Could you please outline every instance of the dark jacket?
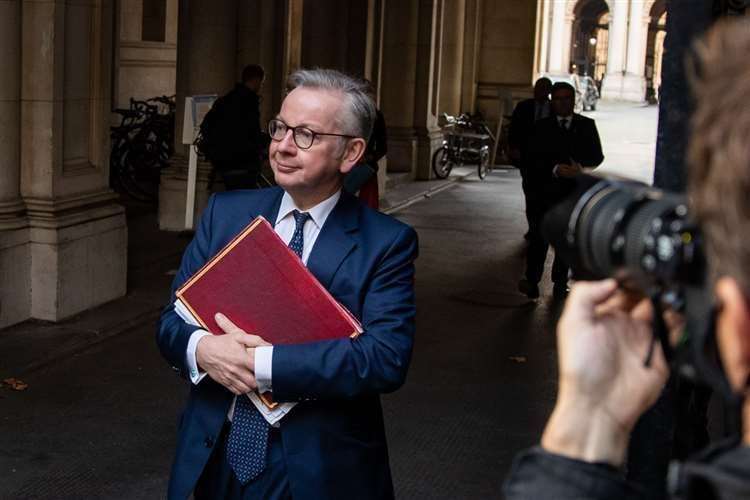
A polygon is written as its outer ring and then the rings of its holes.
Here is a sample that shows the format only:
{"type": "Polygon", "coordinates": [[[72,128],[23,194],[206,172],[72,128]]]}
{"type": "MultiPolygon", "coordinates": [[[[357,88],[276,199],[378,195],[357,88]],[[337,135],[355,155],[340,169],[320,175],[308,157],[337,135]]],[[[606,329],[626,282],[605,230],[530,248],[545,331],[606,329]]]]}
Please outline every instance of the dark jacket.
{"type": "Polygon", "coordinates": [[[571,159],[576,161],[585,167],[595,167],[601,164],[604,158],[598,133],[594,120],[574,113],[570,127],[567,131],[559,125],[557,117],[553,116],[535,122],[532,142],[530,149],[533,156],[533,163],[527,175],[529,188],[551,199],[559,199],[569,193],[575,184],[572,179],[560,178],[553,176],[553,170],[556,164],[570,164],[571,159]]]}
{"type": "Polygon", "coordinates": [[[242,83],[238,83],[230,92],[216,101],[210,113],[215,113],[212,134],[215,142],[212,146],[210,161],[230,162],[238,166],[259,163],[263,142],[260,125],[260,99],[258,95],[242,83]]]}
{"type": "MultiPolygon", "coordinates": [[[[505,500],[535,500],[539,499],[572,500],[633,500],[643,498],[643,491],[636,485],[627,482],[620,470],[605,464],[593,464],[549,453],[538,447],[519,453],[515,459],[509,476],[504,485],[505,500]]],[[[672,500],[737,500],[750,498],[750,447],[743,446],[735,440],[718,444],[683,464],[673,463],[670,469],[667,488],[672,500]]]]}
{"type": "Polygon", "coordinates": [[[520,162],[517,166],[525,174],[526,165],[529,159],[529,151],[533,136],[536,113],[535,99],[531,98],[519,102],[514,109],[512,114],[508,136],[508,143],[513,148],[517,148],[521,154],[521,158],[520,162]]]}

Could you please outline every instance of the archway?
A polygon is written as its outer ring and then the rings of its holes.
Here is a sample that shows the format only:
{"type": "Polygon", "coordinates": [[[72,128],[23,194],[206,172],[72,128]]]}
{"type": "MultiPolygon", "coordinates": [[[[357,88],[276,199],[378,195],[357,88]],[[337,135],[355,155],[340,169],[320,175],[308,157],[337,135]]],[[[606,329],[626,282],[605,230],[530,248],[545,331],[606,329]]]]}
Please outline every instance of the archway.
{"type": "Polygon", "coordinates": [[[607,58],[608,35],[610,16],[609,6],[605,0],[579,0],[572,9],[573,23],[570,44],[570,72],[579,74],[592,76],[599,85],[606,71],[607,58]]]}

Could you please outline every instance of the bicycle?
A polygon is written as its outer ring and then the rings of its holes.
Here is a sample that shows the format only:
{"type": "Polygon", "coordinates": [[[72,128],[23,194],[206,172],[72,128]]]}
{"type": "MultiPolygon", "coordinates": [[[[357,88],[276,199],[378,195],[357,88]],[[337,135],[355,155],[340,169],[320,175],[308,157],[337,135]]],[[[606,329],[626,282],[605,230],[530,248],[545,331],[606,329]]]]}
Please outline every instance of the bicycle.
{"type": "Polygon", "coordinates": [[[479,178],[483,180],[492,169],[490,162],[491,146],[495,137],[484,122],[480,113],[473,115],[464,113],[457,117],[443,113],[445,124],[442,128],[444,135],[443,145],[432,155],[432,169],[438,179],[444,179],[448,177],[455,165],[470,164],[476,164],[479,178]]]}
{"type": "Polygon", "coordinates": [[[174,131],[175,109],[174,97],[161,96],[142,101],[130,98],[130,109],[115,109],[114,112],[121,115],[121,124],[111,128],[110,183],[114,190],[127,193],[136,200],[154,202],[157,198],[161,170],[166,167],[174,151],[174,131]]]}

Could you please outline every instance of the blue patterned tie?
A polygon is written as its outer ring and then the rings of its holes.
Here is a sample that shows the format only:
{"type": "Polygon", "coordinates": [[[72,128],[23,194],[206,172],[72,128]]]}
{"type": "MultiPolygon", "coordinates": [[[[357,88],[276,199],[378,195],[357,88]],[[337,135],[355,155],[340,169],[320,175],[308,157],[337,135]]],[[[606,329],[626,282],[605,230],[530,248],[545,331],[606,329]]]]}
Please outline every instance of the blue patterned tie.
{"type": "MultiPolygon", "coordinates": [[[[265,469],[269,424],[246,396],[242,395],[236,399],[235,409],[227,442],[227,460],[241,484],[245,484],[254,479],[265,469]]],[[[303,229],[306,222],[311,218],[310,214],[294,210],[293,214],[295,221],[295,231],[288,245],[301,259],[304,245],[303,229]]]]}
{"type": "Polygon", "coordinates": [[[302,258],[304,242],[303,234],[304,226],[307,220],[311,219],[310,213],[304,212],[300,212],[294,209],[293,214],[295,221],[295,230],[291,239],[288,245],[300,258],[302,258]]]}

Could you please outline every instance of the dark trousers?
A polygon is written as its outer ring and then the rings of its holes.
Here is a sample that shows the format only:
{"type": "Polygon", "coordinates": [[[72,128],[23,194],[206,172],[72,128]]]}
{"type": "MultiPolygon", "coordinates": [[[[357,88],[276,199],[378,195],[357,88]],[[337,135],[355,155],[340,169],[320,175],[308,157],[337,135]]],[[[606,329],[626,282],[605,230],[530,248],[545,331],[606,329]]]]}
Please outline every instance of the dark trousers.
{"type": "Polygon", "coordinates": [[[231,424],[227,423],[224,427],[208,462],[195,488],[194,495],[195,500],[288,500],[292,498],[289,486],[280,432],[276,429],[270,429],[266,468],[259,477],[243,486],[235,476],[233,471],[226,458],[226,442],[231,424]]]}
{"type": "MultiPolygon", "coordinates": [[[[522,188],[524,197],[525,209],[525,214],[529,230],[529,237],[532,229],[532,221],[530,217],[529,207],[530,201],[530,197],[533,198],[533,192],[530,191],[526,177],[524,169],[519,169],[521,173],[522,181],[522,188]]],[[[533,200],[530,202],[533,203],[533,200]]]]}
{"type": "MultiPolygon", "coordinates": [[[[548,242],[544,239],[541,229],[543,218],[548,209],[552,207],[554,203],[550,203],[542,194],[528,190],[527,201],[527,216],[529,223],[529,243],[527,251],[526,274],[526,279],[532,283],[539,283],[543,275],[545,262],[549,247],[548,242]]],[[[552,281],[559,286],[566,286],[568,281],[568,266],[556,253],[552,269],[552,281]]]]}

